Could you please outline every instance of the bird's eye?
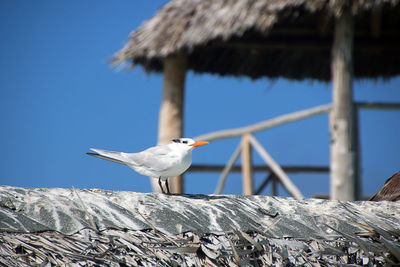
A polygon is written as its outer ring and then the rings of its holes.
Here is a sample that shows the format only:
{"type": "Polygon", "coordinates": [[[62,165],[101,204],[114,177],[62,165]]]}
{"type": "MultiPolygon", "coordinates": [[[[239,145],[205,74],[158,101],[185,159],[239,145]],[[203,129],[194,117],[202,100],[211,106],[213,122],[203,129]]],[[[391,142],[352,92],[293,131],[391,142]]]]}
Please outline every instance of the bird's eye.
{"type": "Polygon", "coordinates": [[[185,140],[181,142],[184,144],[187,144],[189,142],[185,140]]]}
{"type": "Polygon", "coordinates": [[[180,143],[180,140],[178,139],[173,139],[172,141],[176,143],[180,143]]]}

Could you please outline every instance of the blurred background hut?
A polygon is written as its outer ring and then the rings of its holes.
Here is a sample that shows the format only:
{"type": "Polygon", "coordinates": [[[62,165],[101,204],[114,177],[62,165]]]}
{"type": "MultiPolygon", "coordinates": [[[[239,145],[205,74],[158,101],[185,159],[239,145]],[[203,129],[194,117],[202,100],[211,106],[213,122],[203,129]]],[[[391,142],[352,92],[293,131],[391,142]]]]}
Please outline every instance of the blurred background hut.
{"type": "MultiPolygon", "coordinates": [[[[370,104],[353,102],[353,79],[370,78],[389,78],[400,74],[400,8],[399,1],[391,0],[356,0],[352,1],[298,0],[257,1],[211,0],[173,0],[162,7],[155,16],[146,21],[136,30],[131,33],[128,43],[114,55],[114,64],[129,62],[132,66],[141,65],[148,71],[164,72],[163,95],[160,109],[158,142],[161,144],[183,135],[183,112],[185,77],[187,71],[191,70],[197,73],[210,73],[225,76],[245,76],[255,79],[263,77],[275,78],[280,77],[297,80],[312,79],[323,81],[332,81],[332,106],[330,110],[331,152],[330,170],[331,174],[331,199],[351,200],[360,199],[360,178],[358,128],[358,108],[369,108],[398,109],[399,105],[395,103],[380,103],[370,104]]],[[[183,192],[183,178],[179,177],[173,184],[173,192],[183,192]]],[[[250,189],[252,186],[251,173],[247,177],[250,189]]],[[[246,193],[254,193],[252,188],[246,193]]]]}

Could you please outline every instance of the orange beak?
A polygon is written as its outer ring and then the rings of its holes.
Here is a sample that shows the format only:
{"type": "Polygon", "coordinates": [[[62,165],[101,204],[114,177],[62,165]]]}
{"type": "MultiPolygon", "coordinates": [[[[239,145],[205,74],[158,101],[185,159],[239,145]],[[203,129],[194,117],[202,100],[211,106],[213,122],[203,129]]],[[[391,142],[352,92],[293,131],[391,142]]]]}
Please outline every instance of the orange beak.
{"type": "Polygon", "coordinates": [[[195,141],[194,143],[189,146],[191,146],[196,147],[208,144],[210,142],[204,141],[195,141]]]}

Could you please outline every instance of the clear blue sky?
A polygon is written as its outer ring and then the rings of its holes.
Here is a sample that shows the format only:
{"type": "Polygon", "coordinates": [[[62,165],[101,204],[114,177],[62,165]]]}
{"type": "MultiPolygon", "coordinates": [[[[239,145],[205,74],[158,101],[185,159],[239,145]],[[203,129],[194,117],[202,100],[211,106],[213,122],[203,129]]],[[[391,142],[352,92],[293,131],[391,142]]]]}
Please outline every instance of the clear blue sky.
{"type": "MultiPolygon", "coordinates": [[[[126,43],[129,33],[154,14],[164,1],[76,1],[37,1],[5,0],[0,2],[0,31],[2,35],[0,46],[0,113],[2,152],[0,158],[0,184],[29,187],[95,188],[144,192],[151,192],[151,187],[147,178],[139,175],[127,167],[91,157],[85,154],[91,147],[128,152],[136,152],[156,144],[162,78],[161,74],[146,74],[140,66],[129,72],[115,70],[107,63],[113,54],[126,43]]],[[[239,79],[189,73],[187,77],[185,104],[185,136],[190,137],[227,128],[240,127],[290,112],[331,102],[331,84],[309,81],[300,82],[263,79],[252,81],[246,78],[239,79]]],[[[384,180],[400,169],[400,112],[376,111],[361,111],[361,129],[363,194],[372,194],[384,184],[384,180]]],[[[327,115],[321,115],[314,118],[290,124],[255,135],[279,164],[286,165],[329,165],[329,132],[327,115]]],[[[400,77],[384,81],[363,80],[355,82],[355,100],[360,101],[400,102],[400,77]]],[[[193,163],[225,164],[240,140],[236,139],[218,141],[194,150],[193,163]]],[[[329,191],[329,175],[296,174],[291,176],[294,182],[306,196],[329,191]]],[[[186,193],[212,193],[216,187],[219,174],[215,173],[186,174],[186,193]]],[[[241,193],[241,178],[239,174],[229,175],[224,193],[237,194],[241,193]]],[[[256,184],[260,184],[266,174],[255,174],[256,184]]],[[[254,153],[254,162],[261,164],[261,159],[254,153]]]]}

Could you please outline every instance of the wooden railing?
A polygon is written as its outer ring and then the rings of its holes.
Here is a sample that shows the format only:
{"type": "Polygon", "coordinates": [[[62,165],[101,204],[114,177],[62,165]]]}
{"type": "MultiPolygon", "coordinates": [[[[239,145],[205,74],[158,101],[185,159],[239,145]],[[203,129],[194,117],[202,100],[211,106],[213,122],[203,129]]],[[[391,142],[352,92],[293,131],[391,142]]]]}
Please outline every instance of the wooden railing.
{"type": "MultiPolygon", "coordinates": [[[[200,140],[213,141],[226,138],[241,137],[241,141],[236,148],[225,166],[217,165],[194,165],[188,170],[194,172],[217,171],[221,173],[215,194],[221,194],[226,180],[229,173],[241,171],[243,176],[243,194],[251,195],[258,194],[271,182],[273,195],[277,195],[277,184],[280,183],[290,195],[296,198],[303,198],[302,194],[286,173],[291,172],[310,172],[329,173],[329,166],[280,166],[267,151],[257,140],[253,134],[262,131],[288,123],[312,117],[318,115],[330,112],[332,105],[327,104],[312,108],[284,115],[245,127],[223,130],[202,135],[194,138],[200,140]],[[253,171],[267,171],[270,173],[258,188],[254,190],[253,171]],[[253,166],[251,156],[251,151],[252,147],[257,152],[268,166],[253,166]],[[235,166],[235,163],[241,154],[242,156],[242,166],[235,166]]],[[[400,103],[378,103],[358,102],[353,104],[357,111],[360,109],[367,109],[400,110],[400,103]]],[[[357,117],[359,112],[355,112],[357,117]]]]}

